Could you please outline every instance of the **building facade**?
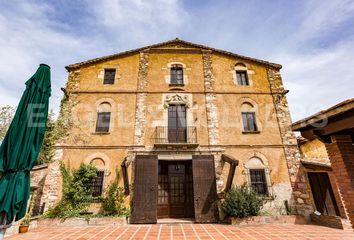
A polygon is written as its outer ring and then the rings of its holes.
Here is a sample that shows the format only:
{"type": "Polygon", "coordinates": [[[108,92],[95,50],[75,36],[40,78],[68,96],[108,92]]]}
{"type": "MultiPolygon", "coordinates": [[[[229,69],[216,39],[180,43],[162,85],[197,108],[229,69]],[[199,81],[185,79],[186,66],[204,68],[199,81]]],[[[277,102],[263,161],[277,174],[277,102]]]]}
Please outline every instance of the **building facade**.
{"type": "Polygon", "coordinates": [[[311,210],[306,181],[299,172],[300,156],[296,139],[291,130],[291,121],[280,73],[281,65],[247,57],[197,44],[177,39],[109,56],[70,65],[66,67],[69,73],[61,114],[67,118],[67,135],[57,146],[58,157],[71,167],[76,168],[82,163],[92,164],[100,170],[99,179],[96,183],[95,194],[100,195],[116,177],[131,199],[132,212],[131,221],[137,223],[154,223],[158,218],[173,217],[195,218],[196,222],[214,222],[218,220],[217,200],[232,185],[251,184],[267,201],[263,210],[278,214],[284,213],[288,205],[295,206],[301,215],[311,210]]]}

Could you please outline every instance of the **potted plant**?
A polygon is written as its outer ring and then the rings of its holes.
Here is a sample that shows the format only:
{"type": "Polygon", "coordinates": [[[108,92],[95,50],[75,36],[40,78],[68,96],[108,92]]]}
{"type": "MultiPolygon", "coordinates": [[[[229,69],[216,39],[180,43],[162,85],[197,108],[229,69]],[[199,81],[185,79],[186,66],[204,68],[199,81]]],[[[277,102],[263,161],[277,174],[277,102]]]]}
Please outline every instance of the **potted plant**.
{"type": "Polygon", "coordinates": [[[27,213],[23,219],[21,220],[19,228],[19,233],[26,233],[28,231],[30,222],[31,220],[33,210],[35,201],[37,194],[37,192],[35,191],[32,196],[30,201],[29,208],[28,212],[27,213]]]}

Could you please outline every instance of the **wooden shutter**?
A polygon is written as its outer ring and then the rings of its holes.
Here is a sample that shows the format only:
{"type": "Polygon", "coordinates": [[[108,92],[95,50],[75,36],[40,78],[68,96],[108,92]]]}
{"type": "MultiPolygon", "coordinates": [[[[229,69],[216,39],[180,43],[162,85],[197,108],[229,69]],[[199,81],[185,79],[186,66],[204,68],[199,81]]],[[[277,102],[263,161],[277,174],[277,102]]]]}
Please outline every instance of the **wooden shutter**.
{"type": "Polygon", "coordinates": [[[326,172],[309,172],[308,175],[310,183],[311,189],[315,203],[317,211],[318,211],[325,215],[338,216],[340,215],[339,212],[335,199],[328,175],[326,172]]]}
{"type": "Polygon", "coordinates": [[[133,191],[132,208],[131,223],[157,223],[157,195],[158,173],[158,160],[156,155],[137,155],[135,159],[135,165],[134,184],[133,191]]]}
{"type": "Polygon", "coordinates": [[[192,161],[193,173],[194,204],[195,212],[195,221],[201,223],[214,222],[218,222],[217,199],[216,182],[214,160],[214,156],[210,155],[193,155],[192,161]]]}

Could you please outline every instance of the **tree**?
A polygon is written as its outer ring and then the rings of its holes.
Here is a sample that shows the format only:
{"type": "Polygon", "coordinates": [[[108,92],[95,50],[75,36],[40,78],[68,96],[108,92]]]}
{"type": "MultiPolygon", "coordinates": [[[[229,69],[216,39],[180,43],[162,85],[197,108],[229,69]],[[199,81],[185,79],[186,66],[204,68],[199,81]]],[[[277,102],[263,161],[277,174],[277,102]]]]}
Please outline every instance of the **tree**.
{"type": "Polygon", "coordinates": [[[0,143],[4,138],[6,133],[10,125],[13,118],[15,112],[15,108],[9,105],[4,105],[6,106],[0,106],[0,143]]]}
{"type": "Polygon", "coordinates": [[[46,126],[46,130],[42,145],[41,150],[38,157],[37,164],[42,164],[51,162],[54,155],[54,146],[56,142],[56,138],[54,128],[55,130],[55,125],[54,114],[52,110],[51,109],[48,115],[46,126]]]}

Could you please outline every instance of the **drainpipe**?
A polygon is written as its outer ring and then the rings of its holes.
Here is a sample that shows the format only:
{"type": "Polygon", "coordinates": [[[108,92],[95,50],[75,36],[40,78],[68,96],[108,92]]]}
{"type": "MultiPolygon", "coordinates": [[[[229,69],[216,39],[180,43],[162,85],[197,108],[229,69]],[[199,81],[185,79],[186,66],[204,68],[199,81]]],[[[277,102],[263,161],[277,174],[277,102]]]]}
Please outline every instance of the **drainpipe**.
{"type": "Polygon", "coordinates": [[[230,164],[230,167],[228,175],[227,182],[223,191],[223,193],[224,193],[228,192],[231,188],[233,180],[235,173],[235,172],[237,165],[238,167],[239,161],[230,156],[226,155],[227,154],[222,154],[221,159],[222,157],[222,160],[230,164]]]}
{"type": "Polygon", "coordinates": [[[121,164],[121,167],[123,176],[124,188],[124,192],[127,197],[130,193],[129,186],[129,180],[127,168],[129,165],[128,160],[127,162],[127,158],[126,156],[121,164]]]}

